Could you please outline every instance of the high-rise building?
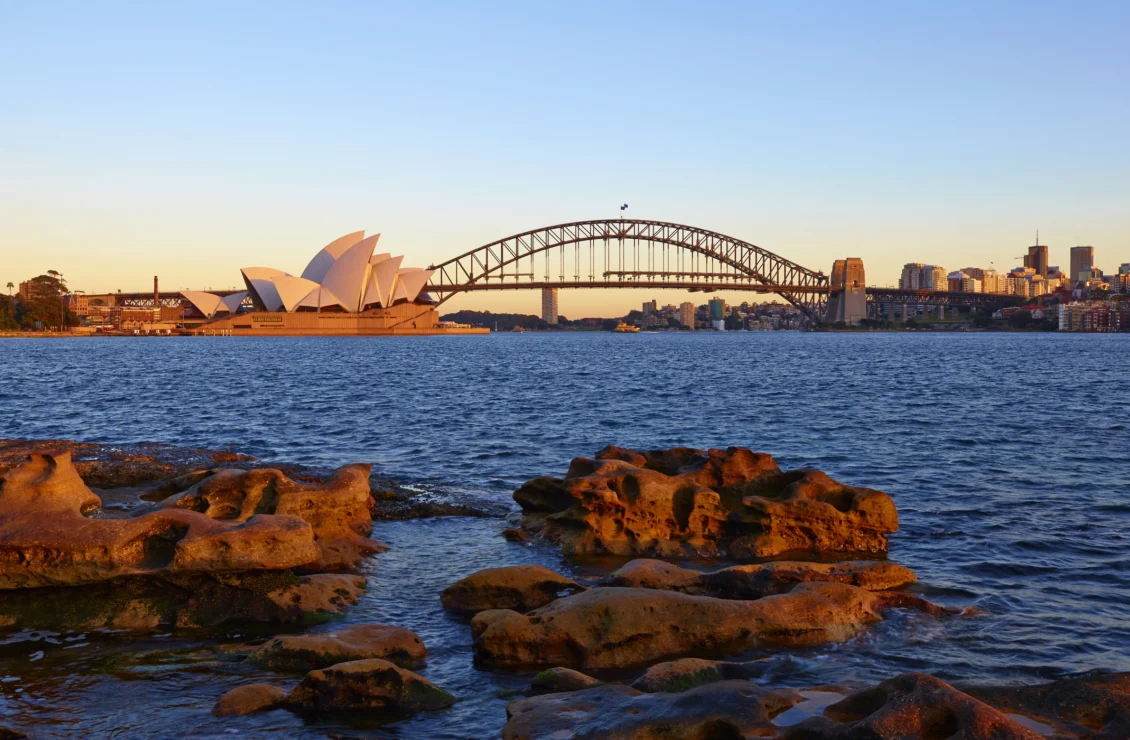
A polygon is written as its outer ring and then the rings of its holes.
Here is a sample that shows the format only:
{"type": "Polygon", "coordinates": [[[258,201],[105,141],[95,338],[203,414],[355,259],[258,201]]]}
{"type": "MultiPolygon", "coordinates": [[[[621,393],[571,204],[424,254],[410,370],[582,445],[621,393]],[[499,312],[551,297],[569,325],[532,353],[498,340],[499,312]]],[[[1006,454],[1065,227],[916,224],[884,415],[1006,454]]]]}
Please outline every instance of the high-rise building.
{"type": "Polygon", "coordinates": [[[685,302],[680,305],[678,312],[679,321],[684,326],[693,330],[695,325],[695,305],[691,302],[685,302]]]}
{"type": "Polygon", "coordinates": [[[1081,280],[1080,274],[1083,270],[1091,268],[1094,264],[1094,250],[1093,246],[1077,246],[1070,249],[1070,280],[1076,282],[1081,280]]]}
{"type": "Polygon", "coordinates": [[[923,268],[927,267],[922,263],[908,263],[904,265],[899,281],[899,289],[906,290],[916,290],[921,289],[921,280],[923,268]]]}
{"type": "Polygon", "coordinates": [[[1042,275],[1046,275],[1048,267],[1048,248],[1045,244],[1028,247],[1028,255],[1024,257],[1024,267],[1035,269],[1035,274],[1042,275]]]}
{"type": "Polygon", "coordinates": [[[559,308],[558,299],[558,288],[542,288],[542,319],[552,326],[558,324],[558,312],[559,308]]]}
{"type": "Polygon", "coordinates": [[[658,312],[658,305],[656,299],[642,303],[642,312],[645,317],[648,317],[658,312]]]}
{"type": "Polygon", "coordinates": [[[947,273],[944,268],[934,265],[927,265],[922,268],[920,278],[920,289],[935,291],[945,291],[947,288],[947,273]]]}
{"type": "Polygon", "coordinates": [[[709,314],[712,326],[717,330],[724,330],[725,308],[725,301],[721,298],[714,298],[709,300],[709,314]]]}

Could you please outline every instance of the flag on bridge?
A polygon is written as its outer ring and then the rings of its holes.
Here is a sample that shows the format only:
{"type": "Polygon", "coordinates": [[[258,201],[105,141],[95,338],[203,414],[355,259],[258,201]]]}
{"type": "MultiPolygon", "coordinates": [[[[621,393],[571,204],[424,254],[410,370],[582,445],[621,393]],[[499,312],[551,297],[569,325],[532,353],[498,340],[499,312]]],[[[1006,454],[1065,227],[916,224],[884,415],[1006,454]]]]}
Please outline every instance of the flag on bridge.
{"type": "Polygon", "coordinates": [[[620,208],[621,211],[623,211],[627,209],[628,208],[628,204],[624,203],[620,208]]]}

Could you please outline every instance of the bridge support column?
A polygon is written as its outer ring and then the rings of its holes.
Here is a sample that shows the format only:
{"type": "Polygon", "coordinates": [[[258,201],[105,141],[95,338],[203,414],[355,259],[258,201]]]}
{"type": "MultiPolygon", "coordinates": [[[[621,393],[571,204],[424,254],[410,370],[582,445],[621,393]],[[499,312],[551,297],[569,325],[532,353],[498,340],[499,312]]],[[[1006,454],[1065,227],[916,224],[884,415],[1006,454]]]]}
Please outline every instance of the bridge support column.
{"type": "Polygon", "coordinates": [[[893,301],[888,303],[888,321],[892,323],[895,321],[895,305],[893,301]]]}
{"type": "Polygon", "coordinates": [[[940,321],[944,320],[945,316],[945,307],[943,304],[939,304],[937,314],[939,322],[940,321]]]}

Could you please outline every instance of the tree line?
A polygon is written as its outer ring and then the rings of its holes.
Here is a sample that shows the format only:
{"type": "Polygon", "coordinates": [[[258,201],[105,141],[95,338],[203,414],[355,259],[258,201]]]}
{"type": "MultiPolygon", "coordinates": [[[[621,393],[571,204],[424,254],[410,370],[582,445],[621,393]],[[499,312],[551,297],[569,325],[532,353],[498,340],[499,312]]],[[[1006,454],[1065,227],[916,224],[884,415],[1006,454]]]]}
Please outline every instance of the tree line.
{"type": "Polygon", "coordinates": [[[62,274],[54,270],[49,270],[45,273],[27,281],[27,290],[17,296],[13,292],[15,285],[11,282],[7,282],[8,295],[0,295],[0,330],[33,330],[58,328],[78,325],[79,321],[76,315],[64,306],[64,298],[70,291],[62,274]]]}

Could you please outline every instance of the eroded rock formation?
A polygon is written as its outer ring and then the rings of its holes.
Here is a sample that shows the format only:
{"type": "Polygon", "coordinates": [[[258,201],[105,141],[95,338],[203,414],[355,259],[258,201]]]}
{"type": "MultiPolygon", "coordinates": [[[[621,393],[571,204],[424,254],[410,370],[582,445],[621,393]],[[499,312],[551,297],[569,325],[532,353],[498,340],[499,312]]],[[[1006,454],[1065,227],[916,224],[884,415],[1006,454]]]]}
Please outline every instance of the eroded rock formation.
{"type": "Polygon", "coordinates": [[[782,472],[770,456],[741,448],[702,450],[682,448],[641,452],[608,446],[593,459],[574,458],[564,479],[541,477],[524,484],[513,496],[523,510],[523,526],[560,546],[565,553],[645,554],[664,557],[729,555],[737,559],[764,559],[795,551],[819,553],[863,552],[880,553],[887,551],[887,535],[898,530],[897,511],[889,496],[879,491],[842,485],[819,471],[805,469],[782,472]]]}
{"type": "Polygon", "coordinates": [[[254,684],[238,687],[222,695],[212,710],[213,715],[242,714],[279,707],[302,713],[314,713],[334,711],[370,711],[382,714],[404,715],[445,708],[456,701],[452,695],[415,673],[385,660],[375,658],[340,663],[308,672],[297,686],[288,692],[267,684],[254,684]]]}
{"type": "Polygon", "coordinates": [[[471,622],[476,658],[495,666],[567,666],[596,669],[641,665],[672,657],[741,649],[762,643],[809,644],[846,639],[867,625],[880,621],[884,610],[893,606],[915,608],[937,615],[942,609],[916,596],[895,592],[872,592],[844,583],[801,583],[788,593],[749,601],[726,600],[652,589],[604,587],[561,599],[525,615],[511,610],[491,610],[478,613],[471,622]]]}
{"type": "Polygon", "coordinates": [[[326,622],[343,614],[348,607],[354,605],[365,588],[365,578],[348,574],[318,574],[298,576],[288,570],[244,573],[125,577],[83,586],[22,589],[0,592],[0,627],[64,630],[114,629],[147,630],[161,626],[208,627],[231,621],[305,625],[326,622]]]}
{"type": "Polygon", "coordinates": [[[772,737],[778,733],[770,718],[802,699],[798,691],[786,690],[769,691],[747,681],[727,681],[704,686],[679,694],[647,694],[623,685],[604,685],[580,691],[548,694],[514,701],[507,706],[508,722],[501,733],[504,740],[532,740],[536,738],[583,737],[636,738],[643,740],[717,740],[721,738],[772,737]]]}
{"type": "Polygon", "coordinates": [[[490,609],[507,609],[524,612],[544,606],[559,598],[583,591],[584,587],[574,581],[541,566],[533,565],[518,565],[480,570],[445,588],[441,596],[441,601],[444,608],[467,616],[490,609]]]}
{"type": "Polygon", "coordinates": [[[339,614],[364,590],[363,577],[316,572],[354,562],[367,547],[368,508],[360,497],[367,494],[367,466],[346,466],[324,486],[297,484],[274,470],[189,475],[152,489],[170,491],[164,504],[138,515],[101,509],[101,498],[84,484],[68,453],[34,453],[23,463],[7,470],[0,487],[0,627],[148,629],[159,625],[206,626],[234,620],[313,624],[339,614]],[[188,488],[172,499],[175,488],[188,488]]]}
{"type": "Polygon", "coordinates": [[[883,682],[876,687],[855,693],[824,709],[823,716],[811,718],[787,730],[784,735],[785,740],[895,740],[901,738],[962,738],[968,740],[1040,740],[1042,736],[991,707],[958,690],[941,680],[922,673],[909,673],[883,682]]]}
{"type": "Polygon", "coordinates": [[[105,519],[83,516],[98,509],[101,500],[86,487],[65,452],[59,455],[35,454],[27,462],[8,471],[0,486],[0,590],[92,583],[129,575],[214,573],[288,569],[315,561],[320,554],[311,525],[296,516],[252,516],[241,522],[225,523],[188,510],[164,510],[129,519],[105,519]]]}
{"type": "Polygon", "coordinates": [[[342,628],[331,632],[308,634],[276,636],[254,650],[248,657],[250,662],[273,670],[308,671],[350,661],[377,658],[383,659],[402,667],[412,667],[423,662],[426,655],[425,643],[413,632],[400,627],[372,624],[365,624],[342,628]]]}
{"type": "Polygon", "coordinates": [[[454,697],[417,674],[380,659],[368,659],[343,663],[307,673],[298,686],[289,693],[286,700],[286,706],[297,711],[312,712],[335,710],[374,710],[400,714],[439,709],[449,706],[454,702],[454,697]]]}
{"type": "Polygon", "coordinates": [[[833,563],[782,561],[734,566],[707,572],[685,568],[664,561],[649,559],[635,559],[602,579],[598,585],[609,586],[651,588],[733,599],[754,599],[786,592],[799,583],[812,581],[845,583],[874,591],[897,588],[916,581],[916,575],[906,567],[886,561],[849,561],[833,563]]]}
{"type": "Polygon", "coordinates": [[[1118,740],[1130,737],[1130,673],[1115,673],[1111,674],[1090,673],[1043,684],[1027,686],[987,686],[966,688],[966,693],[1000,710],[1039,719],[1064,733],[1092,740],[1118,740]]]}
{"type": "Polygon", "coordinates": [[[367,538],[372,528],[369,481],[371,465],[354,464],[338,468],[324,484],[311,484],[294,481],[279,470],[268,468],[247,471],[235,469],[210,470],[199,480],[193,480],[194,474],[184,481],[190,484],[187,489],[165,498],[160,505],[164,511],[187,510],[199,512],[213,519],[244,522],[258,515],[268,514],[298,517],[310,525],[320,549],[320,556],[306,566],[314,571],[338,570],[357,567],[362,556],[383,550],[383,546],[367,538]]]}

